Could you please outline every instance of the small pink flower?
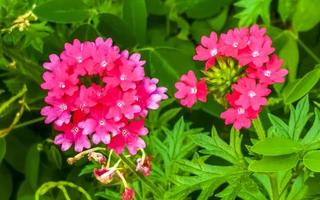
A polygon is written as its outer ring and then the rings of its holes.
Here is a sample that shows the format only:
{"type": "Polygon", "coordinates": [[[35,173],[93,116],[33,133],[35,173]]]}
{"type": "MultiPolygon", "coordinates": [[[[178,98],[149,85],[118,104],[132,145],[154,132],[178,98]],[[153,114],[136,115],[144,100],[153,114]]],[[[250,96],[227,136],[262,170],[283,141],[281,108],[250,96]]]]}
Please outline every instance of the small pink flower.
{"type": "Polygon", "coordinates": [[[143,163],[141,158],[137,159],[136,171],[138,171],[144,175],[145,176],[149,176],[151,171],[151,158],[152,157],[148,156],[144,159],[144,161],[143,163]]]}
{"type": "Polygon", "coordinates": [[[75,148],[75,151],[79,152],[83,151],[84,148],[88,149],[91,145],[87,137],[87,136],[82,133],[82,129],[78,126],[78,123],[84,119],[85,115],[80,112],[78,112],[74,114],[73,122],[68,124],[65,124],[61,126],[54,126],[55,130],[60,131],[63,133],[57,135],[54,140],[54,143],[61,146],[62,151],[65,151],[69,149],[73,144],[75,145],[74,150],[75,148]]]}
{"type": "Polygon", "coordinates": [[[110,106],[106,117],[108,118],[112,118],[116,121],[120,121],[124,115],[127,119],[133,119],[135,113],[139,113],[141,110],[140,106],[137,104],[135,90],[124,92],[122,92],[120,88],[116,87],[116,88],[111,89],[107,95],[108,99],[109,99],[108,103],[110,106]]]}
{"type": "Polygon", "coordinates": [[[141,114],[142,116],[146,116],[148,112],[148,109],[154,110],[159,108],[160,104],[160,101],[169,98],[166,94],[167,90],[167,88],[163,87],[157,87],[158,79],[154,78],[150,79],[151,78],[147,78],[143,80],[143,81],[137,88],[137,99],[138,103],[141,108],[141,114]]]}
{"type": "Polygon", "coordinates": [[[236,58],[238,55],[239,50],[244,49],[248,44],[248,29],[246,28],[241,28],[243,29],[238,30],[240,29],[229,30],[226,34],[221,34],[220,42],[219,45],[219,49],[222,53],[223,54],[227,56],[232,56],[230,57],[236,58]]]}
{"type": "Polygon", "coordinates": [[[221,113],[220,117],[225,120],[225,123],[226,125],[233,124],[234,127],[238,130],[239,130],[243,127],[248,128],[251,126],[251,120],[256,118],[258,115],[259,111],[254,110],[250,108],[246,109],[242,107],[232,107],[230,108],[229,108],[225,111],[221,113]]]}
{"type": "Polygon", "coordinates": [[[271,60],[262,67],[260,68],[255,69],[251,69],[248,73],[248,76],[253,78],[257,78],[258,79],[260,83],[266,84],[268,85],[276,83],[283,83],[284,81],[284,77],[288,74],[288,70],[286,69],[281,69],[281,67],[283,63],[283,61],[278,59],[279,58],[275,55],[274,54],[271,58],[271,60]]]}
{"type": "Polygon", "coordinates": [[[254,110],[259,110],[262,105],[266,105],[267,101],[266,96],[268,96],[271,92],[271,90],[267,88],[267,86],[260,84],[256,84],[256,80],[249,78],[245,78],[245,77],[238,80],[237,84],[233,85],[233,89],[239,93],[240,93],[239,99],[235,101],[235,104],[239,106],[243,107],[246,109],[250,107],[254,110]]]}
{"type": "Polygon", "coordinates": [[[129,62],[127,62],[117,68],[115,68],[107,74],[107,76],[103,78],[103,80],[107,85],[107,87],[112,88],[117,86],[120,85],[123,91],[126,91],[130,89],[135,89],[136,87],[136,82],[141,81],[144,77],[144,69],[141,67],[135,67],[131,65],[129,65],[129,62]]]}
{"type": "Polygon", "coordinates": [[[266,28],[261,28],[261,30],[257,24],[254,24],[251,28],[250,26],[249,34],[250,32],[250,36],[257,37],[261,37],[265,36],[266,30],[266,28]]]}
{"type": "Polygon", "coordinates": [[[138,149],[142,149],[145,148],[145,142],[138,136],[142,136],[147,134],[148,133],[148,129],[144,127],[144,120],[134,120],[126,124],[126,126],[122,127],[118,133],[112,137],[110,144],[108,144],[108,148],[115,150],[116,154],[121,154],[124,150],[125,146],[126,146],[130,154],[135,155],[138,149]]]}
{"type": "Polygon", "coordinates": [[[110,140],[110,133],[117,133],[123,125],[122,126],[123,123],[116,122],[112,119],[108,119],[106,118],[107,110],[103,105],[99,105],[92,109],[91,108],[90,118],[89,116],[86,120],[79,123],[79,127],[83,129],[83,134],[86,135],[91,135],[92,133],[92,142],[95,144],[102,142],[105,144],[109,144],[110,140]]]}
{"type": "Polygon", "coordinates": [[[206,102],[207,91],[207,87],[204,79],[201,79],[198,83],[193,71],[190,70],[187,74],[182,75],[180,81],[175,84],[176,89],[179,90],[175,93],[175,97],[181,100],[180,102],[181,104],[190,108],[197,100],[204,102],[206,102]]]}
{"type": "Polygon", "coordinates": [[[45,62],[43,65],[44,68],[50,71],[54,71],[57,68],[59,68],[61,63],[60,62],[60,58],[59,56],[55,54],[51,54],[50,56],[49,54],[49,58],[50,62],[45,62]]]}
{"type": "Polygon", "coordinates": [[[126,187],[124,192],[122,194],[122,200],[133,200],[134,198],[134,190],[130,188],[126,187]]]}
{"type": "Polygon", "coordinates": [[[50,90],[50,91],[53,95],[57,97],[61,97],[66,94],[70,96],[74,94],[78,89],[78,81],[77,77],[69,74],[66,71],[63,67],[56,67],[53,72],[46,72],[43,74],[43,78],[45,82],[41,84],[41,88],[46,90],[50,90]]]}
{"type": "Polygon", "coordinates": [[[93,173],[95,177],[101,184],[106,185],[110,183],[113,179],[113,177],[115,173],[116,169],[114,168],[103,168],[99,169],[94,169],[93,173]]]}
{"type": "Polygon", "coordinates": [[[198,45],[196,48],[196,55],[192,58],[195,60],[206,61],[206,69],[210,68],[215,62],[215,58],[218,54],[219,53],[218,44],[218,38],[216,33],[212,31],[209,37],[205,36],[202,36],[201,41],[201,45],[198,45]]]}

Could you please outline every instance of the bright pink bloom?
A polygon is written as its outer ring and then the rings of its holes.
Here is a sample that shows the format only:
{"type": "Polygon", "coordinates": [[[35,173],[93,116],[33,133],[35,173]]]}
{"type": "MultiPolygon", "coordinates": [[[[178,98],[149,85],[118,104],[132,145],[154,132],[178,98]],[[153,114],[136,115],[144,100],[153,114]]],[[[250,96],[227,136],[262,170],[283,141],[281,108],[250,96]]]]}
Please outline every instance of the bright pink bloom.
{"type": "Polygon", "coordinates": [[[206,61],[206,69],[210,68],[215,62],[215,58],[218,54],[219,53],[218,42],[218,38],[216,33],[212,31],[209,37],[206,36],[202,36],[201,39],[201,45],[198,45],[196,48],[196,55],[192,58],[195,60],[206,61]]]}
{"type": "Polygon", "coordinates": [[[249,78],[245,78],[245,77],[238,80],[237,84],[233,85],[233,89],[239,93],[240,93],[239,99],[235,101],[235,104],[242,107],[246,109],[250,107],[254,110],[259,110],[262,105],[266,105],[267,101],[266,97],[270,94],[271,90],[267,88],[267,86],[258,83],[257,85],[256,80],[249,78]]]}
{"type": "Polygon", "coordinates": [[[134,198],[134,190],[130,188],[126,187],[128,188],[125,188],[125,190],[122,194],[122,200],[133,200],[134,198]]]}
{"type": "Polygon", "coordinates": [[[113,136],[109,145],[108,146],[109,148],[114,150],[117,154],[121,154],[124,150],[125,146],[126,146],[130,154],[135,155],[138,149],[144,149],[145,147],[145,142],[139,137],[145,135],[148,133],[148,129],[144,127],[144,120],[135,120],[128,123],[127,122],[125,127],[120,128],[120,130],[117,134],[113,136]]]}
{"type": "Polygon", "coordinates": [[[145,78],[141,84],[137,86],[137,100],[139,105],[141,109],[141,114],[142,116],[146,116],[148,112],[148,109],[154,110],[159,108],[160,104],[160,101],[168,98],[168,97],[165,93],[167,92],[167,88],[163,87],[157,87],[158,79],[154,78],[153,79],[147,78],[145,78]]]}
{"type": "Polygon", "coordinates": [[[226,34],[221,34],[220,38],[219,49],[223,55],[230,56],[234,58],[235,58],[238,56],[239,50],[244,49],[248,44],[248,29],[246,28],[242,28],[242,29],[238,30],[240,29],[229,30],[226,34]]]}
{"type": "MultiPolygon", "coordinates": [[[[91,147],[89,139],[95,144],[101,143],[110,144],[111,134],[117,139],[120,132],[120,128],[131,126],[128,120],[136,121],[141,120],[145,117],[150,109],[157,109],[161,100],[167,98],[166,93],[166,88],[156,86],[158,81],[145,76],[143,65],[146,61],[140,60],[140,54],[136,53],[130,55],[127,50],[121,52],[119,47],[115,46],[110,38],[105,40],[101,38],[97,38],[94,42],[74,40],[72,44],[66,43],[64,51],[59,55],[53,54],[49,56],[49,62],[44,63],[43,66],[46,70],[43,75],[44,83],[40,86],[44,89],[49,91],[45,101],[48,105],[41,109],[41,114],[46,117],[45,122],[48,123],[54,122],[56,130],[61,133],[55,137],[55,143],[61,145],[62,150],[68,150],[74,143],[76,151],[81,151],[85,148],[91,147]],[[81,120],[75,120],[79,118],[79,113],[81,113],[81,120]]],[[[122,141],[122,147],[127,145],[130,152],[134,152],[136,148],[142,148],[146,145],[140,137],[131,137],[122,141]]],[[[143,135],[141,130],[131,130],[132,134],[143,135]]]]}
{"type": "Polygon", "coordinates": [[[181,100],[180,102],[181,104],[190,108],[197,100],[204,102],[206,102],[207,92],[207,87],[203,78],[198,83],[196,77],[193,71],[190,70],[187,74],[182,75],[180,81],[175,84],[176,89],[179,90],[175,93],[175,97],[181,100]]]}
{"type": "Polygon", "coordinates": [[[122,90],[126,91],[130,89],[135,89],[136,87],[136,82],[143,80],[145,74],[144,73],[144,69],[141,67],[134,67],[133,65],[129,65],[129,62],[119,66],[119,68],[115,68],[107,74],[107,75],[103,80],[107,85],[107,87],[111,88],[115,87],[119,85],[121,86],[122,90]]]}
{"type": "Polygon", "coordinates": [[[248,128],[251,126],[251,120],[256,118],[259,115],[257,114],[261,111],[256,111],[250,108],[246,109],[242,107],[232,107],[230,108],[229,108],[225,111],[221,113],[220,117],[225,120],[225,123],[226,125],[233,124],[236,129],[239,130],[243,127],[248,128]]]}
{"type": "Polygon", "coordinates": [[[288,70],[286,69],[281,69],[281,67],[283,63],[283,61],[278,59],[279,58],[275,55],[274,54],[271,58],[271,60],[262,67],[261,68],[253,69],[252,70],[248,72],[248,76],[253,78],[257,78],[258,79],[260,83],[266,84],[268,85],[276,83],[283,83],[284,81],[284,77],[288,74],[288,70]]]}
{"type": "Polygon", "coordinates": [[[135,113],[139,113],[141,110],[140,106],[137,103],[136,91],[134,90],[123,92],[119,89],[121,88],[116,87],[116,88],[111,89],[107,95],[108,97],[110,106],[107,114],[107,118],[112,118],[116,121],[120,121],[123,117],[123,116],[128,119],[133,119],[135,114],[135,113]]]}
{"type": "Polygon", "coordinates": [[[64,151],[68,150],[73,144],[75,145],[74,150],[75,148],[75,151],[79,152],[83,151],[84,148],[90,148],[91,145],[87,137],[87,136],[82,133],[82,129],[78,126],[78,123],[84,119],[85,115],[80,112],[78,112],[74,114],[74,118],[72,123],[61,125],[63,126],[55,126],[55,130],[60,131],[63,133],[57,135],[54,140],[54,144],[61,145],[61,150],[64,151]]]}
{"type": "Polygon", "coordinates": [[[102,105],[100,105],[93,108],[91,110],[90,117],[89,117],[84,121],[79,123],[79,127],[83,129],[83,134],[86,135],[91,135],[92,133],[92,142],[95,144],[102,142],[105,144],[109,144],[110,140],[110,134],[112,133],[116,134],[124,124],[122,123],[116,122],[112,119],[107,119],[106,117],[107,113],[107,109],[102,105]]]}

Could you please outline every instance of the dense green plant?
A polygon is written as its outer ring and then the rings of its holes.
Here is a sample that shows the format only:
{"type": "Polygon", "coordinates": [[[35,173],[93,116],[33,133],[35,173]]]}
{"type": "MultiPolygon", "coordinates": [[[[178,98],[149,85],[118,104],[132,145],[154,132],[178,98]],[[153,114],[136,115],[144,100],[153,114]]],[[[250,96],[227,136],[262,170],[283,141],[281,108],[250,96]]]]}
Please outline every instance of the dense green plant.
{"type": "MultiPolygon", "coordinates": [[[[159,78],[161,84],[168,88],[170,98],[174,92],[174,83],[178,80],[180,75],[191,69],[200,74],[202,67],[192,60],[195,44],[199,42],[202,35],[207,35],[212,31],[221,32],[233,27],[249,26],[255,23],[265,26],[272,39],[276,50],[289,72],[285,83],[274,86],[267,108],[263,109],[259,120],[255,121],[252,128],[239,132],[230,127],[225,126],[219,116],[223,109],[211,96],[206,104],[197,104],[192,110],[182,109],[172,98],[162,103],[161,109],[150,113],[147,122],[150,133],[145,139],[147,144],[146,153],[153,156],[151,176],[145,177],[136,172],[134,160],[124,157],[111,157],[122,161],[135,193],[135,199],[237,199],[319,199],[320,167],[320,97],[319,93],[320,61],[319,20],[318,1],[310,0],[139,0],[30,0],[26,1],[14,0],[0,0],[0,200],[10,199],[27,200],[36,198],[41,199],[121,199],[118,182],[105,186],[100,185],[91,174],[95,165],[83,159],[70,167],[66,162],[67,158],[76,156],[72,150],[62,154],[52,140],[55,134],[50,126],[43,124],[39,113],[46,93],[40,89],[42,69],[41,64],[47,60],[49,54],[61,52],[64,42],[70,42],[75,38],[82,40],[94,40],[97,36],[112,37],[117,45],[132,52],[140,52],[147,62],[145,69],[148,75],[159,78]]],[[[103,152],[107,157],[109,152],[103,152]]]]}

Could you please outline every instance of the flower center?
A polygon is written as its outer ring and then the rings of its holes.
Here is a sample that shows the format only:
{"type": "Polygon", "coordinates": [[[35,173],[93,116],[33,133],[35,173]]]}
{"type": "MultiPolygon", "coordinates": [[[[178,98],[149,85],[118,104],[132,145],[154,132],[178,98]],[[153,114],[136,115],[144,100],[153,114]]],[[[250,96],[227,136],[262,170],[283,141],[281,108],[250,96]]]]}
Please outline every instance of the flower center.
{"type": "Polygon", "coordinates": [[[271,71],[269,70],[265,70],[264,72],[264,76],[269,77],[271,76],[271,71]]]}
{"type": "Polygon", "coordinates": [[[210,51],[211,56],[213,56],[217,55],[217,49],[215,48],[210,51]]]}
{"type": "Polygon", "coordinates": [[[239,42],[234,42],[232,46],[235,48],[237,48],[239,44],[237,43],[239,42]]]}
{"type": "Polygon", "coordinates": [[[83,57],[81,56],[77,56],[76,59],[78,63],[82,63],[83,61],[83,57]]]}
{"type": "Polygon", "coordinates": [[[117,105],[119,108],[123,107],[124,103],[123,101],[119,101],[118,100],[117,105]]]}
{"type": "Polygon", "coordinates": [[[197,92],[197,88],[195,87],[191,88],[190,89],[190,93],[192,94],[196,94],[197,92]]]}
{"type": "Polygon", "coordinates": [[[63,111],[67,110],[67,105],[63,103],[64,104],[60,104],[59,108],[63,111]]]}
{"type": "Polygon", "coordinates": [[[60,82],[59,85],[60,88],[63,89],[66,87],[65,83],[64,82],[60,82]]]}
{"type": "Polygon", "coordinates": [[[79,132],[79,128],[78,127],[74,127],[72,130],[73,134],[75,134],[79,132]]]}
{"type": "Polygon", "coordinates": [[[127,76],[125,74],[121,74],[120,76],[120,80],[122,80],[123,81],[127,79],[127,76]]]}
{"type": "Polygon", "coordinates": [[[99,124],[100,126],[104,126],[105,124],[105,120],[101,119],[100,121],[99,119],[99,124]]]}
{"type": "Polygon", "coordinates": [[[241,107],[237,109],[238,116],[239,115],[241,115],[245,113],[245,112],[244,108],[241,107]]]}
{"type": "Polygon", "coordinates": [[[251,98],[255,97],[256,95],[256,93],[252,90],[251,90],[248,92],[248,96],[251,98]]]}
{"type": "Polygon", "coordinates": [[[252,57],[255,58],[259,56],[261,54],[257,51],[253,51],[252,53],[252,57]]]}
{"type": "Polygon", "coordinates": [[[128,131],[126,129],[122,129],[121,134],[122,132],[123,137],[124,136],[128,135],[128,131]]]}
{"type": "Polygon", "coordinates": [[[100,64],[101,67],[106,67],[108,64],[109,63],[105,60],[103,60],[100,64]]]}

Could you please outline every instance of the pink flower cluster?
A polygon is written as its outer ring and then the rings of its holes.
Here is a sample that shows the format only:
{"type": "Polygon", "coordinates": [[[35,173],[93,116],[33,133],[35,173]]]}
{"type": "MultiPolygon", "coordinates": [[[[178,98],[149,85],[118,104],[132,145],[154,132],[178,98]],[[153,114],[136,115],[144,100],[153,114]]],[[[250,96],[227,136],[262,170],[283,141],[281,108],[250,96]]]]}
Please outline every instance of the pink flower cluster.
{"type": "MultiPolygon", "coordinates": [[[[266,97],[271,93],[269,86],[275,83],[280,83],[284,82],[284,78],[288,72],[286,69],[281,69],[282,61],[278,59],[277,55],[273,54],[272,41],[266,34],[266,28],[260,28],[254,24],[251,28],[232,29],[226,33],[222,33],[219,39],[215,32],[212,32],[209,37],[205,36],[201,37],[201,44],[196,47],[196,54],[193,58],[194,60],[205,61],[205,72],[214,66],[216,58],[223,57],[233,59],[239,63],[241,67],[245,68],[245,75],[232,85],[232,91],[226,95],[226,100],[230,106],[225,112],[221,113],[221,118],[225,119],[225,124],[233,124],[236,129],[247,128],[251,127],[251,120],[257,118],[262,106],[266,105],[267,101],[266,97]]],[[[189,71],[188,75],[182,76],[181,81],[176,84],[178,91],[175,96],[181,100],[181,104],[190,107],[195,103],[195,99],[205,100],[205,96],[200,98],[197,95],[206,93],[206,86],[202,86],[200,90],[195,83],[196,78],[189,71]]]]}
{"type": "Polygon", "coordinates": [[[146,143],[139,137],[148,134],[148,129],[144,127],[144,119],[150,109],[157,109],[161,100],[168,98],[166,94],[167,89],[163,87],[157,87],[158,80],[149,78],[145,76],[143,65],[145,61],[140,60],[140,54],[136,53],[129,55],[127,50],[121,52],[119,48],[113,44],[110,38],[105,40],[98,38],[93,42],[88,41],[81,43],[79,40],[75,39],[72,44],[66,43],[64,51],[59,55],[53,54],[49,56],[50,61],[43,64],[43,66],[46,70],[43,75],[44,82],[41,86],[41,88],[49,91],[45,101],[48,105],[41,109],[41,114],[46,117],[45,123],[50,123],[54,122],[54,129],[60,132],[55,138],[54,143],[60,145],[63,151],[67,150],[73,145],[77,152],[83,151],[84,148],[90,148],[91,145],[90,138],[93,144],[103,143],[107,145],[110,149],[114,149],[118,154],[123,152],[126,146],[130,154],[135,154],[139,148],[144,148],[146,143]]]}

